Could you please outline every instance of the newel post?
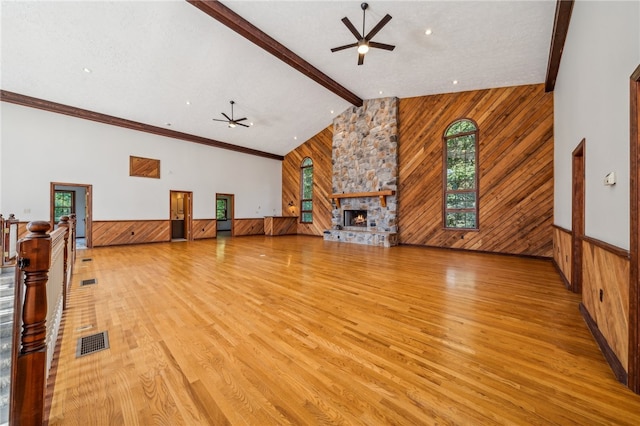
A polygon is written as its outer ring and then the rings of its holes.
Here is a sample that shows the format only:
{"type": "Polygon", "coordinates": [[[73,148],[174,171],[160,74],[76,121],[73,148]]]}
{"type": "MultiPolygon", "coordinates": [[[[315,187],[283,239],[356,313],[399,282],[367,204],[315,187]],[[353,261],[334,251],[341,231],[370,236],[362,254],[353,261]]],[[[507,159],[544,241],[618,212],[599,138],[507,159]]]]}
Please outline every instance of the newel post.
{"type": "Polygon", "coordinates": [[[29,232],[19,243],[18,252],[18,266],[23,273],[25,289],[22,317],[23,325],[20,344],[20,350],[17,361],[17,370],[15,392],[15,412],[17,425],[42,425],[44,414],[44,402],[46,379],[46,330],[47,300],[46,287],[50,265],[51,239],[47,232],[50,228],[49,222],[41,221],[37,221],[28,223],[27,228],[29,232]]]}
{"type": "Polygon", "coordinates": [[[70,227],[71,234],[70,236],[72,240],[72,245],[71,249],[72,253],[71,260],[71,264],[73,265],[75,264],[76,254],[76,235],[77,223],[76,214],[72,213],[69,218],[69,222],[71,225],[71,229],[70,227]]]}
{"type": "Polygon", "coordinates": [[[71,229],[69,220],[69,216],[63,215],[65,216],[61,216],[58,226],[60,228],[66,228],[66,232],[64,236],[63,264],[63,310],[67,308],[67,295],[69,282],[68,281],[68,275],[69,259],[69,240],[71,232],[71,229]]]}

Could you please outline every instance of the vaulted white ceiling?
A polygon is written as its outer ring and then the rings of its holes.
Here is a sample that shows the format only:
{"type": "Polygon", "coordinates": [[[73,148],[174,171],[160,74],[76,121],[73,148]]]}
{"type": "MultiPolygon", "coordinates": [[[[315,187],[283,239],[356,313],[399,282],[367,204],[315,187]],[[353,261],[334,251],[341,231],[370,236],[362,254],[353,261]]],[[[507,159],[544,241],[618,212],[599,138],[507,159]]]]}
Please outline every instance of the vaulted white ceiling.
{"type": "MultiPolygon", "coordinates": [[[[271,153],[283,155],[330,124],[333,117],[344,111],[350,104],[185,1],[1,1],[1,89],[17,93],[271,153]],[[234,118],[247,117],[254,126],[230,128],[214,120],[230,114],[229,100],[235,100],[234,118]]],[[[341,21],[346,15],[360,32],[362,28],[361,1],[336,1],[223,1],[224,4],[362,99],[395,96],[402,98],[449,92],[527,84],[544,83],[555,11],[555,1],[369,1],[366,22],[366,33],[387,13],[394,18],[374,37],[374,41],[396,45],[394,52],[371,49],[359,67],[355,48],[333,53],[329,49],[356,41],[341,21]]]]}

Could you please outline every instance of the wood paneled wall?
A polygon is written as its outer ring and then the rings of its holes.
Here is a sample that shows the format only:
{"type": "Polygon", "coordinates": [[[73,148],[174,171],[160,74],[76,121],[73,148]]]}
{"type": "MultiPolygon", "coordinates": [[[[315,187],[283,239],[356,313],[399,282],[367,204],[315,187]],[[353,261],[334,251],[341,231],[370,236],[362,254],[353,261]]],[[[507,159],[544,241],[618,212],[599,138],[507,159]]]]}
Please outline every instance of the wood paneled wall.
{"type": "Polygon", "coordinates": [[[401,99],[399,105],[399,169],[398,214],[400,243],[551,257],[553,253],[553,93],[544,93],[544,85],[539,84],[401,99]],[[479,125],[479,231],[455,231],[443,229],[442,208],[442,189],[443,133],[450,123],[459,118],[470,118],[479,125]]]}
{"type": "Polygon", "coordinates": [[[264,222],[264,231],[265,235],[271,236],[288,235],[297,234],[298,217],[265,217],[264,222]]]}
{"type": "Polygon", "coordinates": [[[601,244],[597,244],[593,241],[587,240],[583,242],[583,275],[582,298],[585,307],[593,319],[625,370],[628,371],[628,328],[629,306],[629,258],[618,250],[609,250],[601,244]],[[602,300],[599,299],[602,290],[602,300]]]}
{"type": "Polygon", "coordinates": [[[238,219],[233,219],[233,236],[238,237],[236,236],[259,235],[264,235],[264,218],[242,218],[238,219]]]}
{"type": "Polygon", "coordinates": [[[135,244],[155,242],[165,242],[171,240],[171,224],[169,220],[134,220],[130,221],[93,221],[93,247],[129,244],[135,244]]]}
{"type": "Polygon", "coordinates": [[[312,159],[314,166],[313,213],[313,224],[297,223],[297,234],[314,235],[321,236],[326,229],[330,229],[332,208],[329,198],[332,193],[332,149],[333,125],[331,125],[285,156],[282,166],[282,207],[283,215],[291,214],[296,216],[300,215],[300,166],[304,158],[308,157],[312,159]],[[288,205],[292,200],[294,204],[294,210],[292,213],[288,205]]]}
{"type": "Polygon", "coordinates": [[[215,238],[217,230],[217,219],[194,219],[192,223],[192,230],[194,239],[198,239],[215,238]]]}
{"type": "Polygon", "coordinates": [[[566,286],[570,285],[571,279],[572,251],[572,235],[570,231],[557,227],[554,227],[553,242],[554,249],[553,250],[553,256],[555,263],[561,274],[566,286]]]}

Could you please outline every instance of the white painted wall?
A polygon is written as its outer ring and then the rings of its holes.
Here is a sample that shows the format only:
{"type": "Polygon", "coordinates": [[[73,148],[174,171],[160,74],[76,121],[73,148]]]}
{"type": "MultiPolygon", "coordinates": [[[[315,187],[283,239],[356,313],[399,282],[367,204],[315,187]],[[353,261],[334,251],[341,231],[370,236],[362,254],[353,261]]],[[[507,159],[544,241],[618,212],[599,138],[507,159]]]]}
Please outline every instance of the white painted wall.
{"type": "Polygon", "coordinates": [[[586,235],[625,249],[629,249],[629,146],[630,142],[629,77],[640,63],[640,1],[591,1],[579,0],[575,2],[554,94],[554,107],[555,113],[554,128],[555,149],[554,178],[555,182],[554,223],[567,229],[571,229],[571,180],[572,152],[582,139],[586,139],[585,149],[586,167],[585,231],[586,235]],[[609,171],[617,174],[617,183],[613,186],[603,186],[604,177],[609,171]]]}
{"type": "Polygon", "coordinates": [[[93,185],[93,220],[133,220],[170,219],[170,190],[193,191],[193,219],[215,218],[215,192],[235,194],[236,217],[263,217],[281,209],[281,161],[273,160],[135,131],[7,103],[0,103],[1,123],[0,204],[3,213],[14,213],[22,221],[49,220],[50,181],[93,185]],[[161,179],[129,177],[129,155],[158,159],[161,163],[161,179]],[[38,167],[26,169],[28,162],[38,167]]]}

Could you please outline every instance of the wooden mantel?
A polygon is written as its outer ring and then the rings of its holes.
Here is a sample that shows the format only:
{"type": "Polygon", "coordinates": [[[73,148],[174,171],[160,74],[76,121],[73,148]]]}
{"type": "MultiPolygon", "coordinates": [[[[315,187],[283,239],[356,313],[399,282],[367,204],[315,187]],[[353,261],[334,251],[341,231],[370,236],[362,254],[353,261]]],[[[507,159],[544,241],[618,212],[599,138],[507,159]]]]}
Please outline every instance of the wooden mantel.
{"type": "Polygon", "coordinates": [[[348,193],[342,193],[332,194],[331,198],[337,207],[340,208],[340,200],[344,198],[358,198],[375,197],[379,197],[381,206],[386,208],[386,197],[389,196],[395,195],[395,190],[381,190],[379,191],[370,192],[348,193]]]}

